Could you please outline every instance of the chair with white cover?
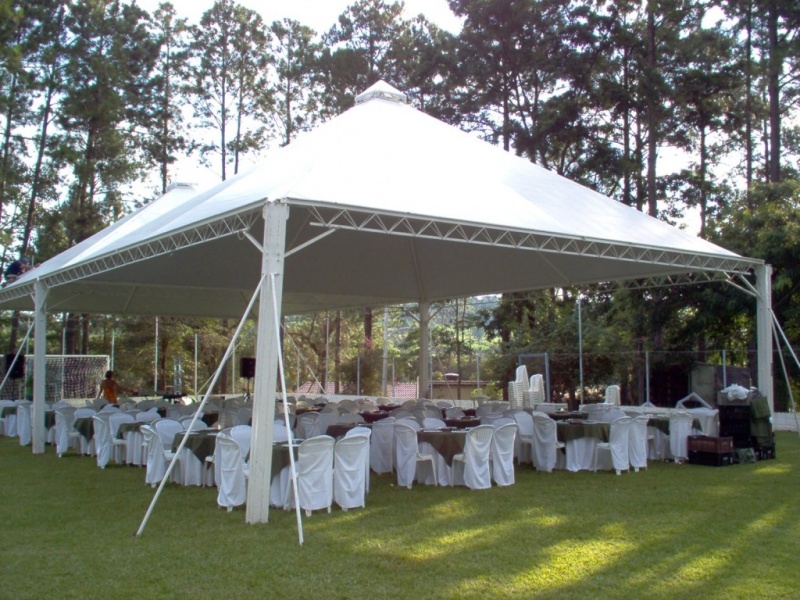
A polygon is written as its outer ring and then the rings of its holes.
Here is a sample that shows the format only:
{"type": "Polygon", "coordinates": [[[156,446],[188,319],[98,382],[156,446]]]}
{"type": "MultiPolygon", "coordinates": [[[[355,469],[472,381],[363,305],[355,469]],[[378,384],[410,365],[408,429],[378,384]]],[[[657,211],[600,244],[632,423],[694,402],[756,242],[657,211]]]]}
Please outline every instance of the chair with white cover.
{"type": "Polygon", "coordinates": [[[98,412],[92,408],[84,407],[76,409],[73,421],[73,428],[68,432],[68,436],[74,440],[73,442],[82,455],[93,455],[95,452],[95,448],[94,439],[87,440],[81,433],[74,429],[74,420],[81,418],[91,418],[98,412]]]}
{"type": "MultiPolygon", "coordinates": [[[[334,439],[329,436],[318,436],[305,440],[298,446],[297,461],[295,462],[297,482],[298,504],[305,512],[308,517],[313,510],[327,509],[330,513],[333,500],[334,439]]],[[[283,506],[287,511],[295,507],[294,487],[289,481],[286,486],[287,496],[283,506]]]]}
{"type": "MultiPolygon", "coordinates": [[[[160,483],[164,476],[169,463],[173,460],[175,455],[170,451],[166,451],[159,434],[154,427],[157,421],[150,425],[143,425],[140,430],[143,437],[146,450],[146,465],[145,484],[155,487],[160,483]]],[[[175,421],[180,429],[180,424],[175,421]]]]}
{"type": "Polygon", "coordinates": [[[303,439],[307,439],[319,436],[321,433],[319,422],[319,414],[315,412],[307,412],[300,415],[297,419],[295,431],[297,437],[303,439]]]}
{"type": "Polygon", "coordinates": [[[453,456],[451,485],[465,485],[471,489],[487,489],[491,487],[491,477],[490,464],[491,444],[494,428],[490,425],[480,425],[467,432],[466,437],[464,452],[453,456]]]}
{"type": "Polygon", "coordinates": [[[252,426],[244,424],[235,426],[230,429],[230,435],[239,445],[241,449],[243,458],[247,458],[250,452],[250,448],[252,439],[252,426]]]}
{"type": "Polygon", "coordinates": [[[436,484],[436,473],[435,460],[433,454],[420,454],[416,430],[405,423],[396,422],[394,426],[395,450],[395,466],[397,473],[397,486],[411,488],[415,479],[421,482],[426,481],[436,484]],[[430,472],[424,469],[429,462],[430,472]]]}
{"type": "Polygon", "coordinates": [[[450,408],[445,411],[446,418],[461,418],[465,416],[465,412],[459,408],[450,408]]]}
{"type": "Polygon", "coordinates": [[[388,417],[378,421],[373,424],[370,446],[370,465],[372,470],[379,474],[392,472],[394,463],[393,458],[394,433],[395,417],[388,417]]]}
{"type": "Polygon", "coordinates": [[[0,434],[9,437],[16,437],[16,411],[9,410],[13,409],[17,406],[13,400],[0,400],[0,410],[5,409],[9,409],[6,415],[0,419],[0,434]]]}
{"type": "Polygon", "coordinates": [[[109,424],[109,420],[113,413],[108,412],[99,412],[92,417],[94,422],[94,435],[95,451],[97,466],[103,469],[109,462],[113,451],[113,447],[109,424]]]}
{"type": "Polygon", "coordinates": [[[218,474],[217,483],[218,489],[217,504],[230,511],[235,507],[244,504],[246,500],[247,490],[248,468],[242,456],[241,448],[234,438],[223,433],[217,434],[214,459],[215,467],[218,474]]]}
{"type": "Polygon", "coordinates": [[[129,432],[121,438],[118,436],[119,428],[122,423],[131,423],[135,421],[134,416],[128,413],[122,412],[109,415],[109,431],[110,435],[114,461],[119,464],[124,464],[128,446],[127,437],[131,432],[129,432]]]}
{"type": "Polygon", "coordinates": [[[629,457],[629,430],[631,421],[631,417],[625,416],[617,419],[610,424],[609,438],[609,442],[600,442],[596,444],[592,471],[596,471],[599,467],[600,455],[602,453],[609,452],[611,459],[611,464],[617,475],[620,475],[622,471],[628,471],[630,466],[629,457]]]}
{"type": "Polygon", "coordinates": [[[365,466],[368,462],[369,450],[369,437],[362,435],[347,436],[347,435],[335,443],[334,456],[334,501],[345,511],[351,508],[364,507],[367,486],[366,479],[365,466]]]}
{"type": "Polygon", "coordinates": [[[77,443],[77,439],[70,436],[70,432],[74,430],[73,427],[76,409],[73,407],[69,406],[59,408],[55,410],[56,435],[56,452],[58,457],[62,457],[69,449],[73,444],[73,439],[77,443]]]}
{"type": "Polygon", "coordinates": [[[252,408],[246,406],[242,406],[237,410],[234,425],[249,425],[252,420],[252,408]]]}
{"type": "Polygon", "coordinates": [[[693,416],[700,424],[700,431],[693,431],[693,433],[701,434],[706,436],[715,437],[719,437],[719,410],[707,407],[687,408],[687,412],[693,416]]]}
{"type": "Polygon", "coordinates": [[[515,453],[518,463],[533,463],[534,429],[533,420],[530,414],[524,411],[514,411],[512,415],[518,426],[518,431],[515,440],[515,453]]]}
{"type": "Polygon", "coordinates": [[[629,461],[635,472],[638,472],[639,468],[647,468],[648,442],[648,434],[647,427],[649,419],[646,415],[639,415],[632,418],[629,428],[629,461]]]}
{"type": "Polygon", "coordinates": [[[330,410],[323,410],[318,413],[317,421],[320,435],[324,435],[327,434],[328,426],[341,422],[339,413],[333,405],[328,405],[324,408],[328,406],[333,406],[330,410]]]}
{"type": "Polygon", "coordinates": [[[365,423],[365,419],[360,415],[356,413],[347,413],[339,416],[339,423],[360,424],[365,423]]]}
{"type": "Polygon", "coordinates": [[[32,439],[32,427],[31,412],[32,402],[28,401],[21,401],[17,403],[16,424],[18,438],[20,446],[25,446],[31,443],[32,439]]]}
{"type": "Polygon", "coordinates": [[[514,457],[514,445],[519,426],[513,420],[509,419],[509,423],[501,424],[495,428],[491,440],[491,471],[492,479],[496,482],[498,486],[506,486],[515,484],[514,457]]]}
{"type": "Polygon", "coordinates": [[[419,431],[421,428],[420,422],[416,418],[412,417],[404,417],[396,419],[395,424],[401,423],[410,427],[416,431],[419,431]]]}
{"type": "Polygon", "coordinates": [[[423,419],[422,426],[425,429],[442,429],[447,426],[444,421],[440,418],[432,417],[426,417],[423,419]]]}
{"type": "Polygon", "coordinates": [[[537,471],[550,472],[558,466],[558,460],[560,451],[565,448],[565,444],[557,440],[557,426],[555,421],[545,413],[534,411],[531,415],[533,427],[532,461],[537,471]]]}
{"type": "Polygon", "coordinates": [[[620,385],[610,385],[606,387],[604,403],[613,405],[618,406],[620,405],[620,385]]]}
{"type": "Polygon", "coordinates": [[[282,415],[280,415],[275,418],[273,425],[273,443],[284,442],[289,442],[289,434],[286,427],[285,423],[283,419],[286,418],[282,415]]]}
{"type": "MultiPolygon", "coordinates": [[[[126,437],[126,456],[125,460],[126,464],[138,466],[142,466],[146,464],[146,447],[144,443],[144,438],[141,431],[130,431],[126,437]]],[[[147,410],[141,411],[135,416],[135,421],[142,423],[151,423],[161,418],[155,408],[152,408],[147,410]]]]}
{"type": "Polygon", "coordinates": [[[345,433],[344,437],[355,437],[359,436],[367,438],[367,444],[368,448],[365,457],[365,464],[364,464],[366,483],[366,491],[369,492],[370,484],[370,456],[371,438],[372,430],[365,426],[356,426],[345,433]]]}
{"type": "Polygon", "coordinates": [[[691,435],[692,425],[694,418],[692,414],[687,411],[676,411],[670,415],[669,422],[669,436],[670,452],[672,459],[676,462],[685,462],[688,458],[688,436],[691,435]]]}

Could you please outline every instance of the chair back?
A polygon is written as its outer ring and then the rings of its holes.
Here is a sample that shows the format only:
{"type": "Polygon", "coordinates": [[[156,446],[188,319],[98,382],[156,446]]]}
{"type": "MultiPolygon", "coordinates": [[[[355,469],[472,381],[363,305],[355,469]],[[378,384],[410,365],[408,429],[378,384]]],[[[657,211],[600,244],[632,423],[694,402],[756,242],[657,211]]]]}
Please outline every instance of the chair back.
{"type": "Polygon", "coordinates": [[[694,418],[691,413],[684,411],[676,411],[670,415],[669,422],[669,434],[670,452],[674,460],[682,461],[688,459],[688,443],[687,439],[691,432],[692,425],[694,418]]]}
{"type": "Polygon", "coordinates": [[[537,471],[550,472],[554,469],[556,463],[558,447],[557,438],[557,427],[556,422],[545,413],[535,411],[531,414],[531,418],[533,429],[533,463],[537,471]]]}
{"type": "Polygon", "coordinates": [[[364,466],[368,465],[369,453],[368,448],[369,438],[361,435],[346,436],[335,443],[334,456],[334,500],[341,508],[346,509],[365,506],[366,486],[366,479],[368,472],[364,466]]]}
{"type": "Polygon", "coordinates": [[[230,509],[245,503],[247,493],[245,467],[240,447],[236,440],[230,436],[221,433],[217,435],[215,450],[215,476],[218,476],[217,482],[218,490],[217,502],[219,506],[230,509]]]}
{"type": "Polygon", "coordinates": [[[397,484],[401,487],[407,487],[413,483],[416,472],[416,464],[418,449],[417,430],[401,420],[394,423],[395,458],[394,462],[397,473],[397,484]]]}
{"type": "Polygon", "coordinates": [[[624,416],[612,421],[610,425],[609,442],[613,466],[616,471],[627,471],[630,465],[629,458],[629,429],[632,417],[624,416]]]}
{"type": "Polygon", "coordinates": [[[370,455],[370,465],[372,470],[379,474],[392,472],[394,463],[394,454],[393,450],[394,442],[394,426],[396,421],[394,417],[387,417],[374,423],[371,430],[370,455]]]}
{"type": "Polygon", "coordinates": [[[297,419],[296,432],[298,438],[309,439],[321,435],[319,420],[319,414],[315,412],[302,413],[297,419]]]}
{"type": "Polygon", "coordinates": [[[28,401],[22,401],[17,403],[16,412],[16,422],[17,434],[19,438],[19,444],[24,447],[32,442],[32,429],[31,410],[32,402],[28,401]]]}
{"type": "Polygon", "coordinates": [[[112,440],[110,431],[109,420],[112,414],[107,412],[105,413],[100,412],[92,417],[93,421],[96,460],[98,467],[104,468],[110,460],[112,449],[112,440]]]}
{"type": "Polygon", "coordinates": [[[139,412],[136,416],[136,421],[143,422],[152,422],[159,419],[161,417],[155,409],[149,409],[139,412]]]}
{"type": "Polygon", "coordinates": [[[174,439],[176,434],[185,432],[183,425],[177,420],[164,418],[153,422],[153,427],[157,434],[165,450],[171,449],[174,439]]]}
{"type": "Polygon", "coordinates": [[[431,417],[425,417],[422,423],[422,427],[426,429],[441,429],[447,426],[441,418],[431,417]]]}
{"type": "Polygon", "coordinates": [[[649,418],[643,415],[632,417],[629,428],[629,438],[628,442],[629,460],[631,466],[637,469],[647,467],[647,461],[648,439],[647,426],[649,418]]]}
{"type": "Polygon", "coordinates": [[[467,432],[464,451],[465,462],[464,469],[464,483],[472,489],[487,489],[491,487],[491,477],[489,461],[491,450],[491,445],[494,429],[491,425],[480,425],[467,432]]]}
{"type": "Polygon", "coordinates": [[[252,438],[252,427],[249,425],[234,425],[230,430],[230,435],[237,443],[239,445],[242,458],[245,459],[248,457],[250,450],[252,438]]]}
{"type": "Polygon", "coordinates": [[[56,451],[59,456],[63,455],[69,449],[69,432],[73,430],[76,408],[69,406],[56,409],[55,414],[56,431],[55,435],[56,439],[56,451]]]}
{"type": "Polygon", "coordinates": [[[617,406],[621,405],[620,404],[620,385],[608,385],[605,391],[605,403],[617,406]]]}
{"type": "Polygon", "coordinates": [[[512,419],[508,419],[509,423],[503,424],[495,427],[491,440],[492,478],[499,486],[513,485],[515,483],[514,460],[514,454],[515,442],[519,427],[512,419]]]}
{"type": "Polygon", "coordinates": [[[332,505],[333,497],[334,438],[328,436],[316,436],[302,442],[298,448],[298,456],[296,464],[297,472],[297,483],[300,507],[307,511],[328,508],[332,505]]]}
{"type": "Polygon", "coordinates": [[[281,415],[276,417],[273,424],[273,443],[282,442],[289,442],[289,437],[283,415],[281,415]]]}
{"type": "Polygon", "coordinates": [[[356,426],[346,432],[344,437],[358,437],[356,436],[366,437],[369,443],[372,432],[370,428],[362,426],[356,426]]]}

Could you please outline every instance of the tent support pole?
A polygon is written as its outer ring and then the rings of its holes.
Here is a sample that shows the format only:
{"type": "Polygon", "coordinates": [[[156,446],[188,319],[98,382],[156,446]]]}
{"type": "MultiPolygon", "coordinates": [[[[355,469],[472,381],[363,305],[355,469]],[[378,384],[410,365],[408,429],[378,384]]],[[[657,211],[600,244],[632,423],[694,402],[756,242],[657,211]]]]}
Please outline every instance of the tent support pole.
{"type": "Polygon", "coordinates": [[[261,275],[262,279],[274,276],[273,294],[263,289],[260,295],[256,347],[256,362],[259,372],[255,378],[250,469],[247,495],[246,520],[250,524],[268,522],[272,456],[273,428],[278,371],[278,351],[280,332],[276,325],[280,320],[283,282],[286,229],[290,208],[285,204],[276,202],[266,202],[264,209],[264,237],[261,275]],[[276,320],[270,318],[273,314],[278,316],[276,320]]]}
{"type": "Polygon", "coordinates": [[[430,316],[430,304],[426,301],[420,301],[419,306],[420,347],[419,366],[419,388],[418,393],[420,398],[429,398],[430,381],[431,377],[429,368],[430,346],[429,330],[430,316]]]}
{"type": "Polygon", "coordinates": [[[772,357],[773,344],[771,311],[772,307],[771,282],[772,276],[772,266],[764,264],[756,266],[754,270],[756,278],[756,288],[758,293],[756,299],[756,316],[758,389],[766,396],[771,413],[774,414],[774,399],[772,357]]]}
{"type": "Polygon", "coordinates": [[[35,283],[34,300],[35,304],[34,321],[34,373],[32,419],[33,426],[32,437],[32,448],[33,454],[44,454],[46,433],[44,426],[44,414],[46,395],[46,361],[47,307],[46,300],[49,288],[38,278],[35,283]]]}

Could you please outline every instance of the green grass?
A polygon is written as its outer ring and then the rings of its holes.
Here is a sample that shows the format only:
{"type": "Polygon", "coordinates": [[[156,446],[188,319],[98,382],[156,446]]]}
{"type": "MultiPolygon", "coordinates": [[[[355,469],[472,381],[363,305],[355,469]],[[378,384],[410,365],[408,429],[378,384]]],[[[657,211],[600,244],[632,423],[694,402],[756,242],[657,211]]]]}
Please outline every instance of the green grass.
{"type": "Polygon", "coordinates": [[[648,470],[624,475],[558,472],[545,474],[518,467],[516,486],[482,491],[415,486],[412,490],[397,489],[391,476],[373,476],[366,509],[316,514],[304,519],[305,546],[298,546],[295,513],[271,509],[269,525],[245,525],[243,509],[228,513],[217,508],[215,489],[166,487],[141,539],[133,537],[153,495],[140,468],[112,466],[100,471],[92,459],[71,455],[58,460],[49,446],[46,455],[33,455],[14,440],[0,437],[0,598],[558,598],[672,598],[735,599],[797,598],[800,588],[800,570],[796,567],[800,522],[796,513],[800,474],[800,441],[796,434],[778,433],[776,460],[719,468],[653,462],[648,470]]]}

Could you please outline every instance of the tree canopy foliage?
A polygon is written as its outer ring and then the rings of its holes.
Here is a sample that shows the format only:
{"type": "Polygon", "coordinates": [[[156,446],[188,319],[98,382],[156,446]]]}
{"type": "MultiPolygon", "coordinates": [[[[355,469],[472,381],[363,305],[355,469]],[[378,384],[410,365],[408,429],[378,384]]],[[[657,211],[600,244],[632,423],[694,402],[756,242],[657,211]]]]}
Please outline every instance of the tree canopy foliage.
{"type": "MultiPolygon", "coordinates": [[[[408,17],[401,1],[355,0],[325,32],[288,20],[266,24],[258,13],[229,0],[217,0],[197,23],[189,23],[167,2],[149,15],[134,2],[119,0],[1,0],[0,5],[0,227],[3,264],[25,254],[41,263],[163,193],[173,180],[174,164],[188,153],[208,163],[222,179],[239,170],[243,159],[291,142],[297,134],[351,107],[355,95],[381,78],[406,92],[419,109],[662,220],[690,228],[723,246],[774,265],[775,308],[791,336],[800,333],[797,254],[800,63],[800,7],[790,0],[664,0],[600,2],[589,0],[449,0],[449,7],[464,23],[459,33],[446,32],[422,16],[408,17]]],[[[719,348],[741,351],[741,365],[752,355],[753,323],[737,291],[719,286],[620,292],[598,287],[506,294],[488,307],[453,300],[453,321],[438,325],[434,336],[448,369],[465,373],[479,350],[487,360],[485,374],[503,387],[521,353],[545,351],[570,358],[553,376],[560,395],[575,397],[574,373],[576,300],[580,295],[590,325],[585,341],[599,362],[586,367],[595,383],[624,382],[630,400],[641,400],[641,377],[631,367],[646,352],[693,352],[696,360],[712,360],[719,348]]],[[[375,387],[372,318],[357,312],[299,318],[286,325],[318,375],[335,362],[337,383],[361,356],[375,387]],[[322,363],[333,338],[338,358],[322,363]]],[[[138,320],[68,315],[68,351],[109,345],[108,326],[119,327],[134,339],[138,320]]],[[[169,334],[188,358],[195,332],[217,340],[216,325],[198,322],[169,334]]],[[[391,349],[404,378],[415,378],[414,337],[409,333],[391,349]]],[[[405,323],[405,310],[393,311],[394,327],[405,323]]]]}

